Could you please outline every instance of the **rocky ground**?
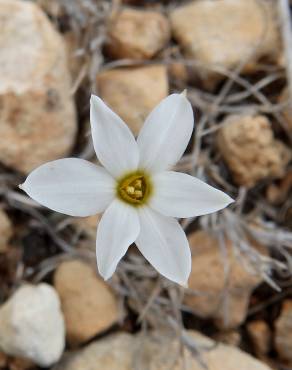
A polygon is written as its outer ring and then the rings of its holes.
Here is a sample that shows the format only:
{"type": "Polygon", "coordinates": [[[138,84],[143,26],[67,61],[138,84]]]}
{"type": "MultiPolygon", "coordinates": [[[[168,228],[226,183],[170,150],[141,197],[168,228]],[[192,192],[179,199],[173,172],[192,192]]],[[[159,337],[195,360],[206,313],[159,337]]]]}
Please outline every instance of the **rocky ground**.
{"type": "Polygon", "coordinates": [[[289,97],[292,91],[292,63],[286,0],[193,0],[187,1],[89,0],[0,0],[0,313],[0,369],[19,370],[47,368],[55,370],[181,370],[251,370],[292,369],[292,264],[291,260],[292,234],[292,107],[289,97]],[[95,161],[89,130],[89,95],[94,92],[125,120],[136,135],[150,110],[171,92],[185,90],[193,106],[196,119],[195,132],[188,149],[175,169],[195,175],[230,194],[236,201],[231,207],[215,215],[182,221],[192,249],[192,271],[188,288],[182,288],[159,276],[132,246],[111,280],[106,283],[96,274],[95,251],[95,234],[99,216],[82,219],[66,217],[40,207],[18,190],[17,186],[32,169],[45,162],[70,155],[95,161]]]}

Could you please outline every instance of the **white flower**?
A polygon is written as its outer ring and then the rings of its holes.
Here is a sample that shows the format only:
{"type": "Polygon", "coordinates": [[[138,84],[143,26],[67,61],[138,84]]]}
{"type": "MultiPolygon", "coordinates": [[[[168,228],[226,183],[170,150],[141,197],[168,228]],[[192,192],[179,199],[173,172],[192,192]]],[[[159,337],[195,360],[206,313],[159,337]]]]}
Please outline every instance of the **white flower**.
{"type": "Polygon", "coordinates": [[[168,170],[182,157],[190,138],[193,128],[193,113],[191,105],[183,94],[172,94],[163,100],[149,115],[136,141],[127,125],[96,96],[92,96],[90,115],[92,135],[95,151],[99,160],[104,167],[98,166],[82,159],[72,158],[61,159],[44,164],[32,172],[21,187],[28,195],[41,204],[53,210],[72,216],[87,216],[104,212],[97,230],[96,251],[98,270],[105,280],[110,278],[130,245],[134,242],[145,257],[163,276],[185,286],[191,270],[191,255],[186,235],[175,217],[181,218],[208,214],[224,208],[233,201],[228,195],[189,175],[168,170]]]}

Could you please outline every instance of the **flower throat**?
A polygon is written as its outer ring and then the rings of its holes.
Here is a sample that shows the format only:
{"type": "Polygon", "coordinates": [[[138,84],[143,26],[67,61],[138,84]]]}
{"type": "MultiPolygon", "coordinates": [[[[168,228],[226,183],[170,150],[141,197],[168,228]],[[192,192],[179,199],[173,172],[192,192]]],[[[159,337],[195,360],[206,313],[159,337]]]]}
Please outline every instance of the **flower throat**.
{"type": "Polygon", "coordinates": [[[149,180],[148,176],[140,172],[135,172],[126,175],[118,181],[117,190],[117,194],[120,199],[127,203],[135,206],[139,206],[145,204],[145,203],[149,197],[152,188],[149,180]]]}

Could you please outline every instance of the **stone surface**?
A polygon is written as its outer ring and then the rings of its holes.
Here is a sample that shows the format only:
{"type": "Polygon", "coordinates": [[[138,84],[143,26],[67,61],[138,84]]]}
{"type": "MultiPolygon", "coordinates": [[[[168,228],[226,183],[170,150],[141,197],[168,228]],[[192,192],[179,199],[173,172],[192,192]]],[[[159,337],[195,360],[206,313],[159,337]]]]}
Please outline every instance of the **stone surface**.
{"type": "Polygon", "coordinates": [[[9,300],[0,307],[0,349],[7,354],[14,356],[26,358],[41,366],[49,366],[58,361],[62,354],[65,342],[65,332],[63,316],[60,309],[60,302],[58,296],[53,288],[47,284],[39,284],[38,286],[28,285],[19,288],[9,300]]]}
{"type": "Polygon", "coordinates": [[[37,3],[41,9],[45,12],[49,19],[53,19],[54,23],[58,23],[61,27],[61,35],[63,39],[65,48],[67,53],[68,61],[68,65],[72,78],[72,83],[74,83],[78,76],[82,68],[86,62],[85,58],[88,56],[81,52],[82,47],[80,42],[83,36],[78,32],[76,28],[72,29],[72,24],[68,16],[68,10],[59,0],[37,0],[37,3]]]}
{"type": "Polygon", "coordinates": [[[50,18],[59,19],[60,19],[65,16],[64,12],[64,8],[63,8],[61,3],[57,0],[38,0],[37,2],[38,4],[42,9],[50,18]]]}
{"type": "Polygon", "coordinates": [[[4,211],[0,209],[0,253],[5,251],[6,249],[7,251],[7,247],[9,239],[12,237],[13,231],[11,222],[7,215],[4,211]]]}
{"type": "Polygon", "coordinates": [[[186,56],[194,59],[202,65],[197,67],[198,72],[206,83],[210,83],[210,79],[219,77],[214,75],[214,72],[203,67],[206,66],[217,66],[229,69],[236,67],[245,60],[249,61],[243,71],[247,72],[252,71],[254,63],[259,59],[265,57],[274,60],[277,58],[280,46],[278,29],[276,19],[276,13],[273,2],[268,0],[222,0],[218,1],[208,0],[198,0],[177,8],[171,14],[171,21],[173,33],[175,38],[181,46],[186,56]]]}
{"type": "Polygon", "coordinates": [[[116,369],[121,370],[129,370],[133,368],[131,367],[132,361],[132,355],[135,343],[134,337],[129,334],[120,333],[94,342],[90,344],[83,349],[72,354],[65,354],[64,358],[60,362],[53,370],[82,370],[86,369],[95,370],[112,370],[116,369]]]}
{"type": "Polygon", "coordinates": [[[280,315],[275,324],[275,346],[280,357],[285,360],[292,364],[292,300],[285,300],[280,315]]]}
{"type": "MultiPolygon", "coordinates": [[[[187,333],[188,342],[195,345],[195,348],[200,349],[200,358],[207,370],[270,370],[270,368],[261,362],[255,359],[246,353],[237,348],[228,345],[217,343],[197,332],[189,331],[187,333]]],[[[178,361],[175,360],[179,357],[180,349],[179,342],[169,339],[168,340],[158,335],[148,339],[148,356],[145,356],[147,362],[147,357],[149,358],[150,365],[149,367],[145,366],[145,370],[167,370],[171,368],[174,370],[181,370],[186,363],[186,370],[202,370],[202,366],[198,358],[192,354],[188,350],[184,351],[184,360],[180,357],[178,361]],[[162,341],[163,345],[159,345],[162,341]]]]}
{"type": "Polygon", "coordinates": [[[247,326],[247,330],[253,345],[253,348],[257,356],[261,358],[268,354],[271,348],[271,342],[272,338],[271,335],[271,331],[269,327],[265,321],[259,320],[258,320],[250,322],[247,326]]]}
{"type": "Polygon", "coordinates": [[[78,77],[81,72],[81,70],[84,66],[86,62],[85,59],[85,55],[80,53],[80,45],[78,35],[73,31],[69,31],[62,35],[66,47],[68,64],[72,79],[73,84],[78,78],[78,77]]]}
{"type": "Polygon", "coordinates": [[[241,335],[239,331],[235,330],[229,330],[225,331],[221,331],[212,336],[212,338],[216,341],[221,342],[225,344],[231,345],[236,347],[240,345],[241,339],[241,335]]]}
{"type": "Polygon", "coordinates": [[[70,81],[66,57],[66,52],[63,40],[37,5],[29,1],[3,0],[0,3],[0,45],[1,49],[0,60],[0,72],[1,76],[0,85],[0,161],[17,170],[27,173],[42,163],[62,157],[68,154],[74,142],[76,130],[76,121],[74,104],[70,92],[70,81]]]}
{"type": "Polygon", "coordinates": [[[291,99],[289,98],[289,94],[287,89],[284,89],[281,94],[278,101],[280,103],[285,103],[285,107],[284,107],[282,112],[287,125],[288,129],[292,131],[292,108],[291,99]]]}
{"type": "Polygon", "coordinates": [[[227,117],[223,123],[224,125],[219,131],[217,138],[218,147],[222,156],[230,170],[236,183],[248,187],[252,187],[260,181],[269,178],[275,178],[283,176],[286,170],[286,166],[291,158],[291,149],[287,148],[281,141],[275,139],[273,133],[270,122],[265,116],[240,115],[232,115],[227,117]]]}
{"type": "Polygon", "coordinates": [[[168,71],[170,78],[170,80],[174,82],[177,86],[182,85],[184,88],[189,79],[189,73],[187,68],[183,63],[177,62],[175,62],[168,65],[168,71]]]}
{"type": "Polygon", "coordinates": [[[292,188],[292,170],[288,170],[285,174],[283,178],[280,179],[277,183],[277,184],[273,183],[271,184],[267,187],[266,196],[269,202],[274,205],[279,205],[283,203],[287,198],[292,188]]]}
{"type": "Polygon", "coordinates": [[[84,262],[77,260],[65,261],[58,267],[54,276],[54,285],[60,297],[66,324],[66,333],[69,344],[75,346],[86,341],[109,328],[119,320],[119,313],[117,301],[113,293],[103,280],[98,278],[95,270],[89,265],[84,262]]]}
{"type": "Polygon", "coordinates": [[[166,45],[170,38],[170,28],[168,20],[165,16],[157,12],[125,8],[119,12],[111,23],[108,32],[108,38],[106,48],[111,57],[116,58],[150,59],[151,58],[166,45]]]}
{"type": "Polygon", "coordinates": [[[145,119],[152,109],[164,98],[168,95],[168,86],[167,71],[165,66],[154,65],[150,66],[110,70],[102,73],[97,76],[97,86],[100,97],[126,122],[135,135],[137,135],[144,122],[145,119]]]}
{"type": "MultiPolygon", "coordinates": [[[[76,353],[65,356],[61,362],[53,370],[81,370],[85,369],[96,370],[102,369],[107,370],[119,369],[120,370],[167,370],[171,369],[176,370],[180,370],[183,368],[187,370],[201,370],[202,367],[196,356],[191,354],[189,350],[185,348],[184,355],[184,360],[182,359],[180,343],[176,340],[162,333],[158,334],[152,334],[145,337],[141,335],[133,336],[129,334],[119,333],[95,342],[76,353]]],[[[215,345],[213,341],[195,332],[189,331],[186,335],[189,342],[194,343],[201,351],[200,355],[208,370],[221,370],[224,363],[224,370],[270,370],[269,367],[240,350],[236,348],[222,344],[215,345]]]]}
{"type": "Polygon", "coordinates": [[[227,252],[228,258],[226,261],[230,270],[230,274],[226,285],[224,269],[224,262],[218,241],[214,238],[203,231],[198,231],[191,234],[188,239],[191,247],[192,255],[192,269],[189,281],[189,288],[197,292],[196,295],[186,293],[185,298],[185,303],[192,309],[194,313],[203,318],[211,318],[215,319],[217,325],[222,328],[232,328],[241,324],[245,319],[251,293],[256,286],[261,282],[260,278],[246,271],[242,264],[238,261],[233,253],[231,241],[227,241],[227,252]],[[227,320],[225,323],[225,311],[227,314],[227,320]]]}

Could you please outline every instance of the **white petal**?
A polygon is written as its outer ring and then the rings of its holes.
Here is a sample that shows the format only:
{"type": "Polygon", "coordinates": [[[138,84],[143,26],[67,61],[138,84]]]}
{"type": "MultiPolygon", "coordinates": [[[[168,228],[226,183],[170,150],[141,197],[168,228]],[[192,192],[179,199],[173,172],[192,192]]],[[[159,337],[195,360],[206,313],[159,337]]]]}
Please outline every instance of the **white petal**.
{"type": "Polygon", "coordinates": [[[157,174],[152,177],[154,193],[150,201],[150,206],[159,212],[167,216],[180,217],[193,217],[208,214],[222,209],[234,201],[233,199],[223,192],[211,186],[196,178],[186,174],[170,171],[166,171],[157,174]]]}
{"type": "Polygon", "coordinates": [[[24,183],[20,186],[28,195],[39,203],[55,211],[74,216],[87,216],[96,214],[104,210],[112,200],[114,196],[114,179],[101,167],[84,160],[76,158],[67,158],[46,163],[31,172],[24,183]]]}
{"type": "Polygon", "coordinates": [[[137,139],[137,141],[140,151],[140,162],[139,167],[152,171],[156,171],[168,169],[176,163],[184,153],[192,133],[194,122],[193,113],[191,105],[187,99],[183,94],[172,94],[163,100],[150,114],[147,118],[137,139]]]}
{"type": "Polygon", "coordinates": [[[94,147],[98,158],[104,166],[114,177],[118,177],[129,171],[136,170],[139,162],[139,153],[137,144],[133,135],[128,127],[119,116],[114,113],[101,99],[96,96],[92,95],[90,102],[91,103],[90,112],[91,129],[94,147]]]}
{"type": "Polygon", "coordinates": [[[136,239],[140,230],[139,218],[136,209],[116,199],[111,204],[106,210],[103,215],[97,229],[96,253],[98,269],[101,276],[106,280],[110,278],[114,272],[119,261],[124,255],[129,247],[136,239]]]}
{"type": "Polygon", "coordinates": [[[163,275],[169,279],[184,286],[186,285],[191,269],[191,255],[189,245],[185,234],[178,221],[173,218],[164,216],[147,207],[142,207],[139,211],[141,230],[136,242],[137,247],[149,262],[163,275]]]}

